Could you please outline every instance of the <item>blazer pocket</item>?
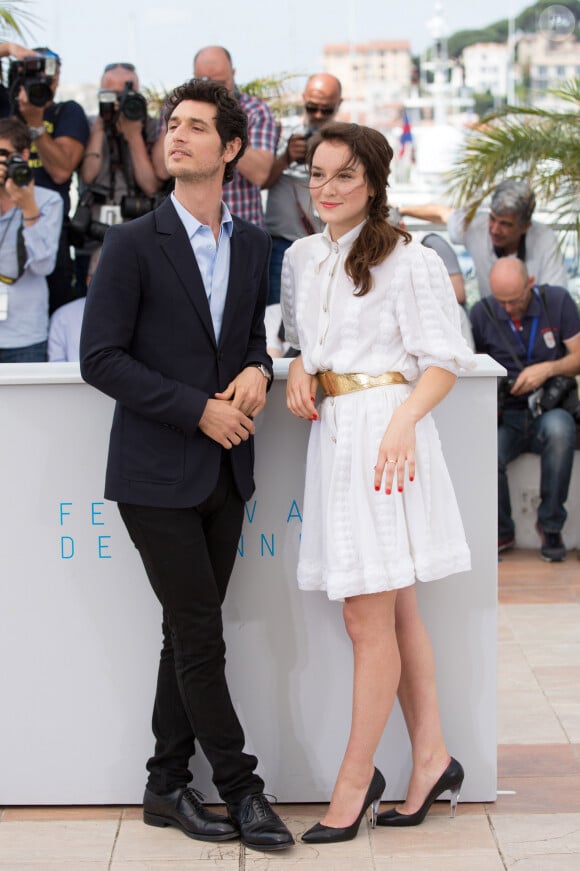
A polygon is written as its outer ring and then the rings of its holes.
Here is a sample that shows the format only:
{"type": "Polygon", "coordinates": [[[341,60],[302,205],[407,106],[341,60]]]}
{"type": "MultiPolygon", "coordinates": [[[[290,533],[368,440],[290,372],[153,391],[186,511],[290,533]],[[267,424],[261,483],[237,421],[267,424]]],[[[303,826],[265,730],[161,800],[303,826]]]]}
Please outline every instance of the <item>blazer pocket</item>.
{"type": "Polygon", "coordinates": [[[185,433],[180,429],[145,418],[124,410],[122,418],[121,435],[121,473],[124,478],[135,481],[165,484],[179,484],[184,480],[186,439],[185,433]]]}

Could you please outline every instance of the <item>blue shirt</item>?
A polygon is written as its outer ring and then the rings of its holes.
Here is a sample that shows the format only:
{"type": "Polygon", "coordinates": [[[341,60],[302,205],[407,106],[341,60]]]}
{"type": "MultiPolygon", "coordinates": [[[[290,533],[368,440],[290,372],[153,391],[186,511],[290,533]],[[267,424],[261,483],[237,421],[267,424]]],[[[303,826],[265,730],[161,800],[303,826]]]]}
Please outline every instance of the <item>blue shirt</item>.
{"type": "MultiPolygon", "coordinates": [[[[525,366],[558,359],[567,353],[564,342],[580,334],[580,315],[574,301],[566,289],[562,287],[548,286],[546,290],[546,308],[535,291],[528,307],[521,319],[517,337],[510,323],[511,318],[492,296],[487,297],[499,324],[500,333],[494,320],[490,320],[484,308],[483,300],[478,302],[471,308],[470,316],[477,353],[486,353],[507,369],[509,378],[515,378],[525,366]],[[508,349],[512,349],[521,364],[519,369],[508,349]],[[534,340],[533,327],[534,318],[538,318],[534,340]]],[[[526,397],[509,397],[505,404],[514,407],[527,407],[526,397]]]]}
{"type": "MultiPolygon", "coordinates": [[[[62,222],[62,199],[56,192],[35,186],[35,196],[40,218],[30,226],[24,225],[22,232],[26,253],[23,275],[11,285],[0,283],[0,293],[7,294],[7,318],[0,321],[0,348],[6,349],[24,347],[46,341],[48,331],[48,288],[46,277],[54,270],[62,222]]],[[[18,274],[18,262],[17,245],[19,228],[23,224],[21,208],[14,207],[0,217],[0,275],[16,278],[18,274]]]]}
{"type": "Polygon", "coordinates": [[[222,201],[222,214],[220,230],[217,245],[213,232],[209,226],[201,224],[178,200],[173,192],[171,198],[178,215],[184,226],[191,244],[193,252],[199,268],[209,304],[216,342],[219,342],[229,279],[230,261],[230,241],[233,230],[233,221],[227,206],[222,201]]]}

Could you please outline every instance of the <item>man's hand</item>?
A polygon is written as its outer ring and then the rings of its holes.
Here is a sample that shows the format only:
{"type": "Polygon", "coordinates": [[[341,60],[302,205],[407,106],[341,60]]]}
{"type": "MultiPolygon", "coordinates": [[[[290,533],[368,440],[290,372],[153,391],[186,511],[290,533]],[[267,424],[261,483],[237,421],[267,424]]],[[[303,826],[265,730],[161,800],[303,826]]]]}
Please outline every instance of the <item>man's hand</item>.
{"type": "Polygon", "coordinates": [[[39,127],[43,125],[44,107],[38,107],[30,103],[28,96],[24,87],[21,87],[18,93],[17,98],[19,112],[26,124],[32,127],[39,127]]]}
{"type": "Polygon", "coordinates": [[[307,150],[307,140],[303,134],[293,134],[288,141],[287,149],[288,163],[299,162],[304,163],[307,150]]]}
{"type": "Polygon", "coordinates": [[[225,448],[230,449],[246,440],[255,433],[255,427],[251,419],[229,402],[225,402],[220,399],[208,399],[206,406],[198,425],[202,432],[225,448]]]}
{"type": "Polygon", "coordinates": [[[265,406],[266,402],[267,380],[259,369],[253,365],[244,369],[230,383],[222,393],[215,393],[217,400],[230,402],[233,408],[238,409],[250,418],[255,418],[265,406]]]}
{"type": "Polygon", "coordinates": [[[553,363],[550,361],[529,365],[522,370],[518,376],[514,385],[510,391],[512,395],[522,395],[536,390],[540,387],[554,374],[553,369],[553,363]]]}
{"type": "MultiPolygon", "coordinates": [[[[5,192],[15,204],[23,212],[23,216],[27,218],[38,215],[39,210],[35,199],[34,184],[33,180],[26,186],[17,186],[12,179],[7,179],[5,183],[5,192]]],[[[0,165],[0,173],[6,174],[6,170],[5,165],[0,165]]],[[[0,177],[0,185],[1,183],[1,175],[0,177]]]]}
{"type": "Polygon", "coordinates": [[[116,123],[116,128],[118,132],[128,143],[138,138],[142,138],[143,124],[142,120],[130,120],[123,115],[123,113],[119,113],[116,123]]]}

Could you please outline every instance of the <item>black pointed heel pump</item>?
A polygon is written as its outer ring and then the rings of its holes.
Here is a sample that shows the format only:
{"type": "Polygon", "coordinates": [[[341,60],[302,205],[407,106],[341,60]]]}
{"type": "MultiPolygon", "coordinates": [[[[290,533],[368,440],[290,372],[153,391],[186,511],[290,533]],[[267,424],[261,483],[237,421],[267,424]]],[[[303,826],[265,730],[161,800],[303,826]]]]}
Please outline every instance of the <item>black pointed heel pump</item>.
{"type": "Polygon", "coordinates": [[[353,823],[349,826],[340,828],[327,826],[317,823],[302,835],[302,842],[313,844],[336,843],[351,840],[356,837],[362,819],[369,807],[371,808],[371,828],[376,826],[378,806],[386,784],[383,776],[379,770],[375,767],[373,776],[365,797],[360,813],[353,823]]]}
{"type": "Polygon", "coordinates": [[[394,808],[378,814],[376,823],[380,826],[416,826],[423,822],[433,802],[444,792],[449,790],[451,794],[450,803],[450,816],[454,819],[462,784],[464,779],[464,770],[460,763],[452,757],[448,766],[427,796],[422,806],[414,814],[401,814],[394,808]]]}

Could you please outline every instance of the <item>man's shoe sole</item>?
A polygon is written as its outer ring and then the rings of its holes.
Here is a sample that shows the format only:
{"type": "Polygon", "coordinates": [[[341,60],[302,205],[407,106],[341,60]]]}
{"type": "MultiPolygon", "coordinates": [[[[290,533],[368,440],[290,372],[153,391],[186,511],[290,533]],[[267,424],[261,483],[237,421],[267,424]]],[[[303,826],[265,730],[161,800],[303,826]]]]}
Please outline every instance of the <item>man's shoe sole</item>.
{"type": "Polygon", "coordinates": [[[209,842],[220,842],[239,838],[239,832],[233,832],[229,834],[213,835],[196,834],[188,830],[176,820],[171,818],[149,813],[143,813],[143,822],[147,825],[158,827],[163,827],[172,826],[178,829],[192,839],[209,842]]]}
{"type": "Polygon", "coordinates": [[[566,557],[566,554],[565,554],[561,556],[554,557],[541,554],[541,557],[544,561],[552,563],[553,562],[561,562],[565,561],[566,557]]]}
{"type": "Polygon", "coordinates": [[[244,838],[240,838],[242,844],[251,849],[259,851],[271,852],[289,848],[295,845],[294,839],[287,843],[266,845],[251,843],[244,838]]]}

